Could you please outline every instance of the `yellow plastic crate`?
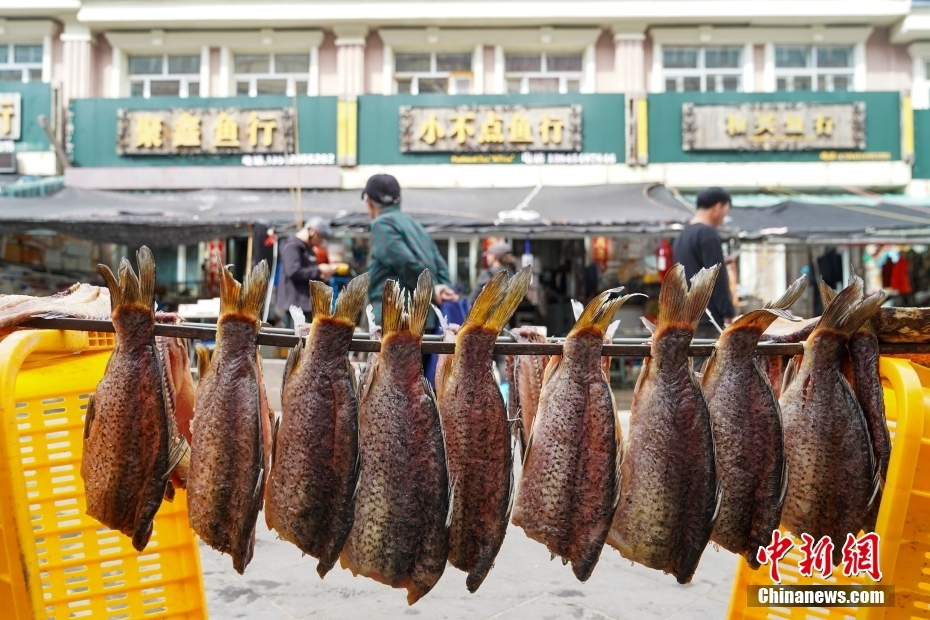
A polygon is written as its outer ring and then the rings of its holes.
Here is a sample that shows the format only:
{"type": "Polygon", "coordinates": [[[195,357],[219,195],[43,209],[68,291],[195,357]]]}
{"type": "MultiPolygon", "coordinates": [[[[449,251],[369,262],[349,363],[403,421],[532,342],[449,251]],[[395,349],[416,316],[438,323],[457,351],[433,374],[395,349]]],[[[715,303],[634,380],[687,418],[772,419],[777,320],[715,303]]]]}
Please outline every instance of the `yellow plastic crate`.
{"type": "Polygon", "coordinates": [[[163,618],[197,620],[207,617],[198,547],[188,523],[185,493],[179,491],[173,503],[164,502],[156,517],[152,539],[143,555],[134,550],[128,537],[104,527],[86,515],[83,483],[80,473],[84,418],[88,398],[101,378],[114,345],[114,334],[43,330],[14,332],[0,342],[0,616],[5,620],[55,619],[130,620],[163,618]]]}
{"type": "MultiPolygon", "coordinates": [[[[740,560],[732,592],[728,617],[732,620],[822,619],[899,620],[930,617],[930,485],[930,369],[900,359],[881,357],[880,370],[884,387],[886,415],[893,444],[887,479],[875,531],[881,536],[879,559],[883,577],[879,585],[895,586],[895,607],[827,608],[747,607],[747,585],[772,585],[767,566],[753,572],[744,560],[740,560]]],[[[874,585],[869,577],[847,578],[836,568],[831,579],[800,577],[798,563],[802,557],[796,545],[779,565],[783,585],[874,585]]]]}

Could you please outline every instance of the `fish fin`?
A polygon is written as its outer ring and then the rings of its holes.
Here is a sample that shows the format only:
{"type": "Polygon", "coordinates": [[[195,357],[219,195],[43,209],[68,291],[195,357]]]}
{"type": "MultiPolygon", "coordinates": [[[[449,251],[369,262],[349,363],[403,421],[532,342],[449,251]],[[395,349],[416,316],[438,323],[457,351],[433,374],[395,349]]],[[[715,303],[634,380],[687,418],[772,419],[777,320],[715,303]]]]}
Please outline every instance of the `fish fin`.
{"type": "Polygon", "coordinates": [[[542,385],[546,385],[553,376],[555,375],[561,364],[562,359],[562,355],[552,355],[544,371],[542,382],[542,385]]]}
{"type": "Polygon", "coordinates": [[[450,478],[448,490],[448,497],[449,499],[448,510],[445,523],[445,528],[449,529],[451,525],[454,513],[454,495],[457,481],[451,478],[450,478]]]}
{"type": "Polygon", "coordinates": [[[858,276],[854,276],[850,284],[838,294],[833,301],[825,309],[817,326],[817,330],[824,329],[839,331],[847,337],[857,330],[877,312],[887,297],[887,293],[880,291],[862,300],[864,289],[863,282],[858,276]]]}
{"type": "Polygon", "coordinates": [[[654,335],[656,328],[656,324],[652,322],[644,316],[641,316],[640,319],[645,328],[649,331],[651,335],[654,335]]]}
{"type": "Polygon", "coordinates": [[[277,417],[275,420],[272,433],[271,456],[271,460],[273,463],[276,452],[276,447],[279,428],[280,426],[281,418],[277,417]]]}
{"type": "Polygon", "coordinates": [[[769,380],[766,374],[762,369],[756,359],[752,359],[752,363],[757,375],[760,379],[760,384],[764,390],[768,390],[775,407],[777,420],[779,428],[779,432],[782,438],[782,451],[781,484],[779,498],[777,504],[780,510],[784,502],[787,491],[788,478],[787,459],[784,449],[784,420],[779,401],[774,389],[769,380]]]}
{"type": "Polygon", "coordinates": [[[576,322],[569,334],[569,336],[585,329],[593,329],[601,333],[602,338],[618,309],[629,299],[640,294],[632,294],[623,296],[619,295],[623,287],[617,287],[603,292],[593,299],[585,308],[581,316],[576,322]]]}
{"type": "Polygon", "coordinates": [[[290,374],[297,368],[300,362],[300,353],[304,343],[302,342],[292,348],[289,353],[284,367],[281,392],[283,394],[290,374]]]}
{"type": "Polygon", "coordinates": [[[306,323],[306,318],[303,310],[295,305],[291,305],[289,308],[289,313],[294,326],[295,335],[299,337],[303,336],[304,334],[306,323]]]}
{"type": "Polygon", "coordinates": [[[605,332],[605,342],[612,341],[620,325],[621,321],[618,319],[609,324],[605,332]]]}
{"type": "Polygon", "coordinates": [[[680,263],[676,263],[663,280],[660,292],[657,328],[668,328],[675,325],[694,331],[703,315],[712,294],[720,266],[719,264],[709,269],[703,268],[692,277],[690,291],[687,287],[684,268],[680,263]]]}
{"type": "Polygon", "coordinates": [[[373,304],[368,304],[365,310],[368,326],[370,336],[378,328],[374,314],[373,308],[373,304]]]}
{"type": "Polygon", "coordinates": [[[525,296],[533,274],[528,266],[520,270],[513,278],[509,278],[509,272],[503,269],[497,272],[482,289],[471,308],[462,326],[462,332],[468,327],[483,327],[496,332],[500,331],[511,317],[516,308],[525,296]]]}
{"type": "Polygon", "coordinates": [[[118,281],[110,268],[104,264],[97,264],[97,272],[102,276],[106,284],[110,294],[111,304],[111,310],[114,310],[120,304],[120,290],[118,281]]]}
{"type": "Polygon", "coordinates": [[[703,378],[708,376],[713,368],[716,362],[716,358],[717,348],[715,347],[704,363],[699,377],[703,384],[703,378]]]}
{"type": "Polygon", "coordinates": [[[359,396],[366,395],[366,396],[370,393],[378,372],[378,365],[377,363],[380,358],[380,356],[374,358],[372,362],[372,356],[369,356],[362,384],[359,391],[359,396]]]}
{"type": "Polygon", "coordinates": [[[143,245],[136,254],[139,271],[138,277],[127,259],[123,258],[120,262],[117,279],[106,265],[98,264],[98,271],[104,279],[110,292],[112,311],[119,307],[134,307],[154,313],[155,261],[151,250],[143,245]]]}
{"type": "Polygon", "coordinates": [[[801,356],[792,356],[784,370],[781,390],[781,394],[784,395],[786,391],[797,375],[799,370],[799,363],[798,358],[801,356]]]}
{"type": "Polygon", "coordinates": [[[527,460],[529,454],[533,445],[533,437],[532,428],[536,423],[535,417],[530,429],[526,429],[526,438],[522,456],[521,463],[525,464],[527,460]]]}
{"type": "Polygon", "coordinates": [[[428,270],[424,270],[418,278],[417,286],[412,296],[409,306],[409,329],[415,334],[421,337],[424,333],[426,321],[434,294],[432,280],[428,270]]]}
{"type": "Polygon", "coordinates": [[[357,398],[358,390],[359,389],[358,380],[355,367],[353,367],[352,363],[347,356],[346,361],[346,369],[349,376],[349,379],[353,395],[353,397],[357,398]]]}
{"type": "Polygon", "coordinates": [[[437,317],[441,331],[444,335],[446,333],[450,326],[449,322],[446,316],[442,314],[440,308],[434,304],[429,305],[437,317]]]}
{"type": "Polygon", "coordinates": [[[716,321],[711,312],[709,308],[705,308],[704,313],[709,319],[714,328],[716,328],[718,334],[722,334],[724,330],[716,321]]]}
{"type": "Polygon", "coordinates": [[[760,334],[773,322],[778,318],[782,318],[792,321],[799,321],[800,319],[792,314],[788,310],[777,308],[761,308],[747,313],[737,318],[727,329],[756,329],[760,334]]]}
{"type": "Polygon", "coordinates": [[[83,438],[86,442],[89,439],[91,426],[95,416],[95,394],[91,394],[89,397],[86,411],[83,438]]]}
{"type": "Polygon", "coordinates": [[[346,287],[341,292],[336,301],[335,318],[353,324],[357,322],[361,310],[367,299],[370,276],[368,273],[364,273],[352,279],[346,287]]]}
{"type": "Polygon", "coordinates": [[[819,284],[819,289],[822,301],[825,308],[829,306],[835,299],[837,295],[837,293],[834,289],[828,286],[822,279],[819,284]]]}
{"type": "Polygon", "coordinates": [[[197,364],[199,379],[202,381],[208,372],[211,366],[211,353],[209,349],[202,345],[196,345],[195,349],[197,360],[197,364]]]}
{"type": "Polygon", "coordinates": [[[314,321],[318,318],[327,318],[332,316],[332,310],[333,288],[324,282],[312,280],[309,283],[309,288],[311,307],[311,320],[314,321]]]}
{"type": "Polygon", "coordinates": [[[228,267],[224,266],[221,272],[220,300],[220,317],[231,316],[237,316],[249,320],[258,321],[262,309],[265,303],[266,295],[269,282],[269,270],[267,261],[263,260],[253,268],[244,280],[244,284],[239,283],[233,276],[228,267]]]}
{"type": "Polygon", "coordinates": [[[167,473],[166,478],[170,476],[179,466],[186,457],[189,458],[191,448],[184,436],[178,436],[173,440],[173,444],[169,448],[167,473]]]}
{"type": "Polygon", "coordinates": [[[584,310],[584,305],[580,302],[574,299],[571,299],[571,305],[575,321],[579,320],[584,310]]]}
{"type": "Polygon", "coordinates": [[[803,275],[792,283],[781,297],[776,300],[770,301],[763,306],[764,309],[770,309],[789,310],[800,298],[806,290],[808,283],[807,275],[803,275]]]}
{"type": "Polygon", "coordinates": [[[722,506],[723,498],[722,478],[718,477],[716,481],[715,496],[715,506],[710,522],[711,527],[715,523],[719,515],[722,506]]]}

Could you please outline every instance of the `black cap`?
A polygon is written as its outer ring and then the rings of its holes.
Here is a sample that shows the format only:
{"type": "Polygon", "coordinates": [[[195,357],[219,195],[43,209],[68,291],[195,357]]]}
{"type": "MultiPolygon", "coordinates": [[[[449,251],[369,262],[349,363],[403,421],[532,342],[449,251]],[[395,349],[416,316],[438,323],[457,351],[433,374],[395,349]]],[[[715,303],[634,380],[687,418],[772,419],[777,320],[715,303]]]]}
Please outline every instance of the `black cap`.
{"type": "Polygon", "coordinates": [[[395,177],[385,174],[378,174],[370,177],[367,182],[365,188],[362,193],[362,198],[370,197],[375,203],[384,206],[399,204],[400,200],[400,187],[398,182],[395,177]]]}

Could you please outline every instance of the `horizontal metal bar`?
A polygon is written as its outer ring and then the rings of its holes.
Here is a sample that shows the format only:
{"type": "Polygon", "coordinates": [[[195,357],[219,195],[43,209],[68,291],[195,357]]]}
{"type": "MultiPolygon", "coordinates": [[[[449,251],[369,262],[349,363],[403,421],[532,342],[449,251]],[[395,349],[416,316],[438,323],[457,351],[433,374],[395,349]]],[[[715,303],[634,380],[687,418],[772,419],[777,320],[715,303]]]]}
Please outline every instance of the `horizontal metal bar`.
{"type": "MultiPolygon", "coordinates": [[[[105,332],[115,332],[111,321],[65,318],[50,319],[33,319],[20,325],[28,328],[105,332]]],[[[494,348],[494,353],[501,355],[558,355],[562,353],[562,339],[543,343],[516,343],[510,336],[501,336],[494,348]]],[[[156,324],[155,335],[202,340],[214,340],[216,336],[216,326],[196,323],[156,324]]],[[[602,351],[605,356],[626,357],[649,357],[651,348],[640,339],[630,338],[618,338],[603,346],[602,351]]],[[[271,346],[292,347],[299,343],[298,337],[279,328],[262,328],[258,337],[258,344],[271,346]]],[[[797,355],[803,353],[803,343],[758,343],[757,352],[763,355],[797,355]]],[[[882,343],[879,351],[884,354],[930,354],[930,343],[902,343],[890,344],[882,343]]],[[[454,354],[455,343],[438,341],[438,335],[428,340],[426,336],[421,346],[423,354],[454,354]]],[[[368,339],[368,334],[356,333],[348,350],[359,352],[379,352],[380,342],[368,339]]],[[[713,350],[714,340],[694,339],[688,352],[692,356],[708,356],[713,350]]]]}

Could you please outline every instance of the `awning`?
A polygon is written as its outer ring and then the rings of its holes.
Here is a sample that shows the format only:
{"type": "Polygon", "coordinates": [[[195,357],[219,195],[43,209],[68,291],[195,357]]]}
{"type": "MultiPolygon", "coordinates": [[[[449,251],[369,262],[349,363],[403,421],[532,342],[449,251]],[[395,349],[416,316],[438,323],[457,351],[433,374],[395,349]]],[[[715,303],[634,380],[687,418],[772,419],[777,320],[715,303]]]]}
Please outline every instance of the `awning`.
{"type": "MultiPolygon", "coordinates": [[[[295,193],[227,190],[203,190],[187,192],[129,193],[66,188],[54,195],[35,198],[0,198],[0,233],[17,233],[40,228],[101,242],[157,246],[185,244],[221,237],[248,235],[250,224],[288,226],[294,223],[297,202],[295,193]]],[[[661,231],[689,219],[692,211],[659,184],[581,186],[577,187],[410,189],[402,191],[402,207],[433,233],[466,234],[524,234],[568,232],[578,234],[661,231]]],[[[338,231],[365,232],[369,224],[358,190],[302,191],[301,206],[303,220],[315,215],[329,219],[338,231]]]]}

